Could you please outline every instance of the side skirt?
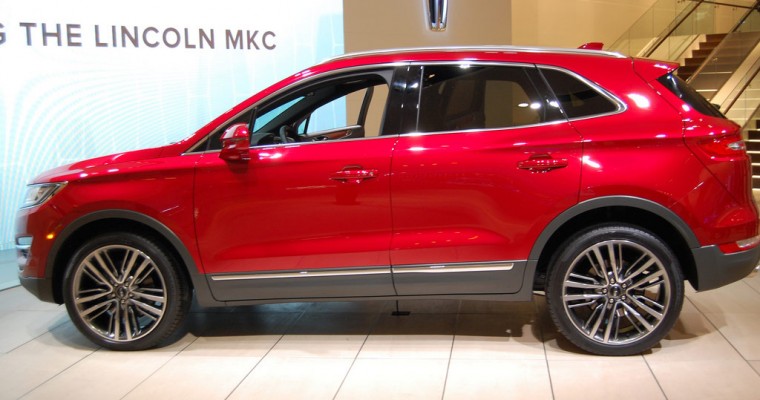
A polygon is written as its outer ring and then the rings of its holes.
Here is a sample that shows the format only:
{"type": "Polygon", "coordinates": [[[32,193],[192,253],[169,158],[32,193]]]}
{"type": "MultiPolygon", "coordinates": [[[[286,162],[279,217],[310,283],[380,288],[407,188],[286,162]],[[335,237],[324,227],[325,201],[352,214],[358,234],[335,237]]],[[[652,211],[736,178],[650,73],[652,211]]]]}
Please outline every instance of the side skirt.
{"type": "Polygon", "coordinates": [[[221,274],[206,277],[214,298],[198,296],[199,305],[207,307],[250,305],[272,303],[336,301],[438,299],[504,301],[530,301],[532,297],[533,282],[537,260],[514,262],[455,264],[444,265],[377,267],[361,268],[272,272],[247,274],[221,274]]]}

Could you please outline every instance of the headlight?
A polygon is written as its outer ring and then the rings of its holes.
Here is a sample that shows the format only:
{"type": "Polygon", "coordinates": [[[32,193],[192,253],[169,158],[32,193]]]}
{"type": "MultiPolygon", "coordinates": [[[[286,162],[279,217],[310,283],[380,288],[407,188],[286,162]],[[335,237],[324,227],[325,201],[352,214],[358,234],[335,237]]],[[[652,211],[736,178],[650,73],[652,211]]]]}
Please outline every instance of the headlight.
{"type": "Polygon", "coordinates": [[[34,207],[42,204],[50,198],[61,188],[67,184],[64,182],[62,183],[49,183],[28,185],[27,190],[22,208],[34,207]]]}

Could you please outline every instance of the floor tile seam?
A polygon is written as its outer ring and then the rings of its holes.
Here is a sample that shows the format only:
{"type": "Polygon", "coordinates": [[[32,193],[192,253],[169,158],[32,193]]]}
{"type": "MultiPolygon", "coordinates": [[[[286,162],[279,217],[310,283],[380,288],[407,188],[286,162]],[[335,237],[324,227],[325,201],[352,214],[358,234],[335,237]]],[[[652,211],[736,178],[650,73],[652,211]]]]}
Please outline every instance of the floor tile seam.
{"type": "Polygon", "coordinates": [[[59,323],[49,328],[45,331],[34,337],[33,337],[28,340],[2,354],[9,354],[26,345],[33,341],[38,339],[48,333],[50,333],[55,330],[66,324],[70,320],[64,320],[59,323]]]}
{"type": "Polygon", "coordinates": [[[90,357],[99,351],[104,350],[101,348],[97,348],[86,355],[67,366],[61,370],[57,372],[47,379],[34,387],[19,397],[19,399],[23,398],[29,395],[36,390],[40,388],[46,384],[81,362],[90,357]]]}
{"type": "MultiPolygon", "coordinates": [[[[550,368],[549,363],[548,354],[546,344],[547,343],[545,334],[544,323],[540,319],[539,314],[538,303],[533,299],[534,306],[534,310],[537,316],[538,320],[538,329],[544,353],[544,361],[546,368],[552,399],[556,399],[556,396],[550,368]]],[[[549,312],[547,307],[547,312],[549,312]]]]}
{"type": "Polygon", "coordinates": [[[668,399],[668,397],[661,383],[649,362],[647,358],[642,353],[641,357],[650,372],[663,396],[666,400],[668,399]]]}
{"type": "Polygon", "coordinates": [[[743,279],[741,282],[748,286],[751,290],[758,294],[760,294],[760,289],[756,288],[752,285],[751,285],[743,279]]]}
{"type": "Polygon", "coordinates": [[[382,315],[385,313],[379,311],[376,315],[375,320],[366,335],[361,345],[355,355],[341,382],[335,392],[333,396],[333,400],[335,400],[339,394],[345,384],[346,380],[357,361],[361,352],[365,346],[372,332],[376,327],[378,325],[382,315]]]}
{"type": "MultiPolygon", "coordinates": [[[[358,357],[357,360],[368,361],[388,361],[392,360],[397,361],[409,360],[420,361],[447,361],[448,363],[449,357],[427,357],[423,356],[419,357],[414,357],[384,356],[365,356],[363,357],[358,357]]],[[[338,358],[336,357],[329,357],[332,358],[338,358]]],[[[454,359],[457,360],[462,360],[460,359],[454,359]]]]}
{"type": "Polygon", "coordinates": [[[441,395],[441,399],[444,400],[445,398],[448,381],[451,365],[456,339],[457,334],[456,333],[459,327],[461,315],[462,301],[460,301],[458,307],[458,311],[455,319],[454,326],[454,333],[452,337],[449,355],[447,363],[446,372],[444,379],[441,395]]]}
{"type": "Polygon", "coordinates": [[[191,341],[180,349],[173,355],[166,360],[165,362],[158,366],[147,376],[142,380],[136,384],[119,399],[125,399],[133,392],[173,360],[183,351],[189,347],[199,339],[196,336],[195,339],[191,341]]]}
{"type": "Polygon", "coordinates": [[[300,315],[296,318],[293,319],[283,331],[283,332],[271,347],[267,351],[250,369],[230,391],[226,397],[225,395],[225,400],[230,398],[243,382],[247,379],[272,351],[282,340],[296,322],[302,318],[305,313],[306,315],[306,309],[300,311],[300,315]]]}
{"type": "MultiPolygon", "coordinates": [[[[717,332],[730,346],[741,359],[753,370],[754,370],[749,362],[741,352],[735,345],[732,341],[728,339],[722,331],[713,322],[705,313],[698,309],[697,310],[702,316],[717,332]]],[[[694,305],[690,299],[685,299],[690,302],[694,305]]]]}

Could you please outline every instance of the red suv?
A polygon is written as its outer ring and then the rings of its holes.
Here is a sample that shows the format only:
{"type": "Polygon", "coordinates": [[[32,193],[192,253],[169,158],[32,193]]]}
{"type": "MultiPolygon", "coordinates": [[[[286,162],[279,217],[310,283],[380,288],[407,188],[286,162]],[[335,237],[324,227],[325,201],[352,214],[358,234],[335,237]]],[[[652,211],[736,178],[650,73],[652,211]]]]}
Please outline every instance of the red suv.
{"type": "Polygon", "coordinates": [[[535,291],[544,291],[557,329],[582,349],[599,354],[622,355],[645,351],[665,336],[677,320],[684,297],[684,279],[699,291],[731,283],[752,273],[760,257],[758,216],[750,185],[750,165],[739,128],[672,73],[678,64],[631,58],[600,51],[494,47],[397,50],[343,56],[304,70],[264,90],[231,109],[182,142],[88,160],[46,172],[33,181],[18,216],[16,238],[23,286],[43,300],[65,304],[75,325],[96,344],[111,349],[144,349],[169,342],[180,329],[194,295],[201,306],[234,306],[268,302],[446,298],[527,301],[535,291]]]}

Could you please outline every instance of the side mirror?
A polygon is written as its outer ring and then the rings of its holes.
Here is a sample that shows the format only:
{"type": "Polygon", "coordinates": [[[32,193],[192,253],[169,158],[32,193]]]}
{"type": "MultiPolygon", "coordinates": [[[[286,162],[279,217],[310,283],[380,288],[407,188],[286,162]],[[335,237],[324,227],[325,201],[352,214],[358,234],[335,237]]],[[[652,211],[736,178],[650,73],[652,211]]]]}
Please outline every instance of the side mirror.
{"type": "Polygon", "coordinates": [[[226,161],[248,161],[250,158],[249,150],[250,146],[250,133],[246,124],[242,123],[238,124],[235,124],[226,129],[221,137],[222,147],[221,152],[219,157],[226,161]]]}

